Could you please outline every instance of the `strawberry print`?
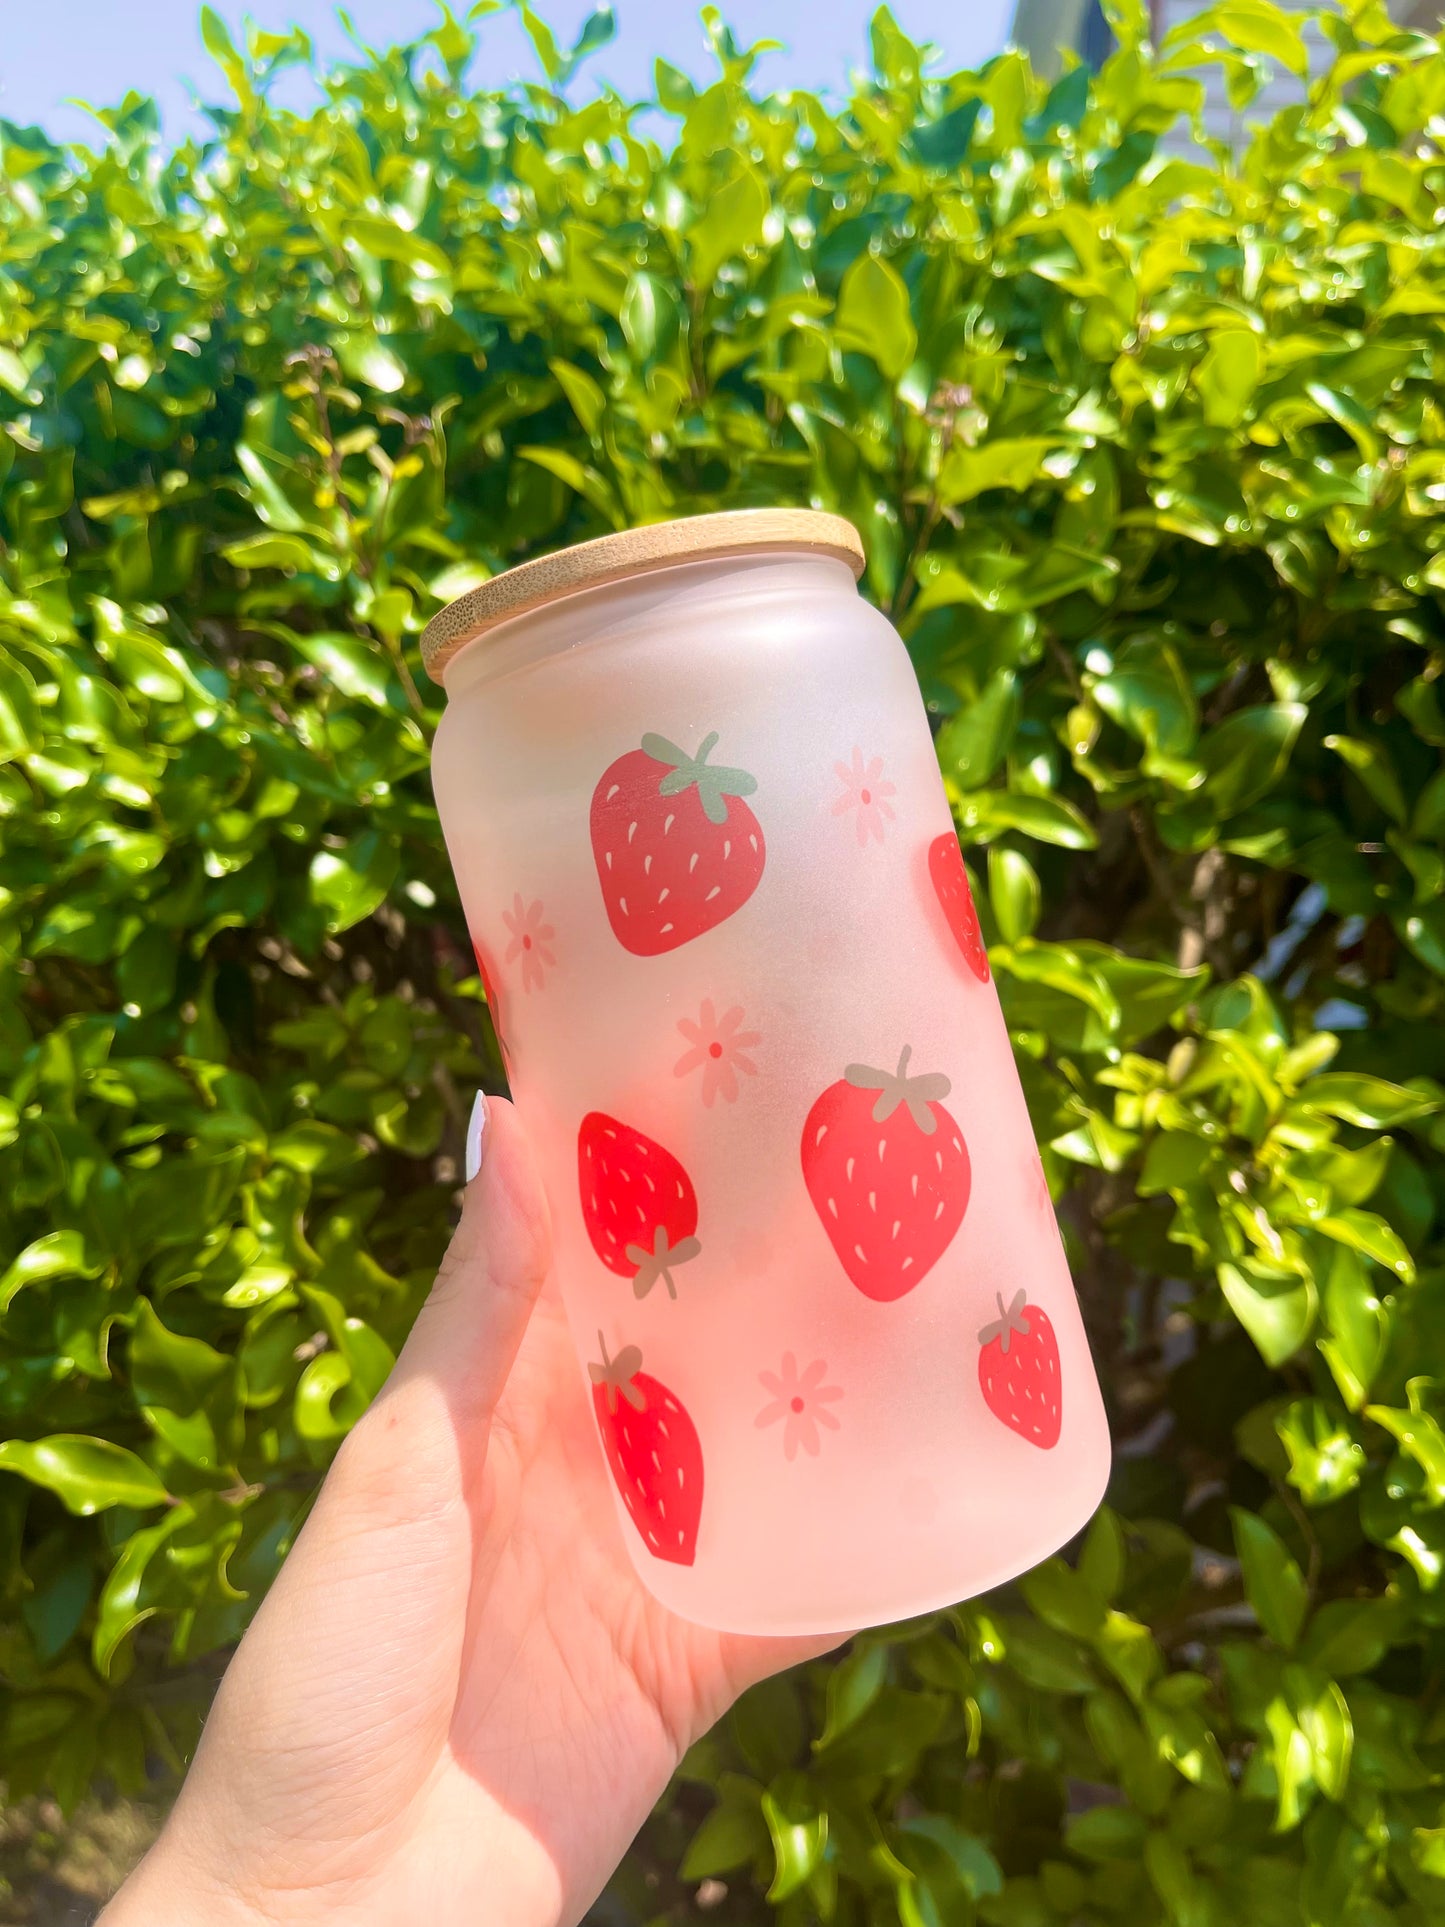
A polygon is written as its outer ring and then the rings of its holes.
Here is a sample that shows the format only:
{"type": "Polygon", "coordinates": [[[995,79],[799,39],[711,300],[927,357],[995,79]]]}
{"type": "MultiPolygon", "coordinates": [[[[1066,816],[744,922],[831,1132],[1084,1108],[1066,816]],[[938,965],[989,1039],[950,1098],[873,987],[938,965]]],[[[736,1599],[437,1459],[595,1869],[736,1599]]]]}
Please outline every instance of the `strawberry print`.
{"type": "Polygon", "coordinates": [[[689,1567],[694,1561],[703,1494],[703,1463],[699,1438],[691,1418],[670,1390],[641,1369],[643,1355],[637,1346],[628,1346],[609,1359],[602,1333],[598,1332],[601,1362],[589,1364],[594,1406],[607,1461],[628,1513],[647,1547],[657,1558],[689,1567]]]}
{"type": "Polygon", "coordinates": [[[982,982],[990,981],[990,966],[957,836],[950,831],[937,836],[929,846],[928,859],[930,878],[954,939],[973,974],[982,982]]]}
{"type": "Polygon", "coordinates": [[[667,952],[704,934],[734,914],[755,891],[764,867],[765,849],[761,826],[743,798],[756,790],[756,779],[743,770],[712,765],[707,760],[720,739],[712,731],[692,756],[658,734],[644,734],[640,748],[612,762],[595,788],[590,815],[592,846],[608,919],[619,942],[634,955],[649,956],[667,952]]]}
{"type": "Polygon", "coordinates": [[[472,946],[493,1028],[505,1062],[509,1062],[508,1046],[503,1032],[501,1003],[495,980],[495,975],[480,944],[473,939],[472,946]]]}
{"type": "Polygon", "coordinates": [[[670,1152],[640,1132],[601,1112],[590,1112],[580,1124],[578,1144],[580,1194],[585,1224],[594,1249],[609,1269],[632,1280],[635,1297],[645,1298],[660,1279],[672,1299],[678,1297],[672,1269],[696,1257],[702,1249],[696,1235],[698,1202],[686,1170],[670,1152]]]}
{"type": "Polygon", "coordinates": [[[1025,1291],[1018,1290],[1006,1310],[1001,1294],[995,1294],[999,1316],[980,1330],[979,1383],[986,1404],[999,1419],[1031,1443],[1046,1451],[1057,1444],[1061,1427],[1061,1383],[1058,1344],[1050,1320],[1040,1308],[1027,1303],[1025,1291]]]}
{"type": "Polygon", "coordinates": [[[913,1289],[940,1258],[961,1225],[969,1199],[972,1167],[958,1124],[941,1102],[952,1087],[941,1073],[908,1074],[911,1046],[902,1049],[896,1073],[854,1064],[815,1101],[805,1124],[801,1146],[804,1178],[814,1206],[849,1278],[868,1298],[890,1302],[913,1289]]]}

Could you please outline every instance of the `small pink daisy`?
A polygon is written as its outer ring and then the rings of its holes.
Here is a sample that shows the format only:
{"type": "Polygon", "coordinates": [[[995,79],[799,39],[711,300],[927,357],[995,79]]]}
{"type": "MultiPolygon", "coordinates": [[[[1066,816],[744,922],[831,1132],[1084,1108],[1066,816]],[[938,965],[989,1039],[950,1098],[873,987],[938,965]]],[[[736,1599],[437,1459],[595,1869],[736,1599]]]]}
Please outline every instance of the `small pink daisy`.
{"type": "Polygon", "coordinates": [[[550,946],[555,935],[554,928],[543,920],[544,912],[540,899],[525,906],[521,893],[515,893],[512,911],[502,911],[503,918],[511,937],[503,962],[510,965],[520,957],[522,964],[522,986],[525,991],[544,985],[546,968],[555,967],[555,956],[550,946]]]}
{"type": "Polygon", "coordinates": [[[712,1000],[703,1001],[697,1020],[681,1019],[677,1027],[690,1047],[674,1066],[675,1075],[682,1078],[702,1068],[701,1094],[704,1105],[710,1108],[719,1094],[730,1104],[739,1095],[738,1071],[748,1076],[756,1075],[756,1066],[746,1053],[761,1042],[760,1032],[739,1030],[746,1012],[736,1005],[717,1018],[712,1000]]]}
{"type": "Polygon", "coordinates": [[[818,1359],[800,1375],[794,1353],[784,1353],[778,1374],[764,1371],[758,1377],[772,1400],[758,1413],[755,1423],[759,1429],[784,1420],[783,1440],[785,1457],[792,1462],[800,1445],[812,1457],[820,1451],[819,1424],[831,1430],[840,1430],[840,1419],[826,1407],[844,1395],[841,1387],[822,1384],[827,1372],[826,1361],[818,1359]]]}
{"type": "Polygon", "coordinates": [[[834,802],[832,814],[839,817],[850,810],[857,810],[856,831],[860,846],[865,846],[870,837],[882,844],[886,833],[886,824],[895,820],[895,812],[888,799],[896,795],[896,786],[882,777],[883,758],[875,756],[865,761],[861,749],[854,746],[851,766],[842,762],[835,763],[835,770],[844,787],[843,794],[834,802]]]}

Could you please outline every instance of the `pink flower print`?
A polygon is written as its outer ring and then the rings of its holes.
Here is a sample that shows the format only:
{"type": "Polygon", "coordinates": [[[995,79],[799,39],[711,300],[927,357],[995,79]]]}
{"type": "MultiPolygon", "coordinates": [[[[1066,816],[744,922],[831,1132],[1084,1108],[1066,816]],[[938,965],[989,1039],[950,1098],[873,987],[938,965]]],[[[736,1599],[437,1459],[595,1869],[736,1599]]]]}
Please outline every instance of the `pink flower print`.
{"type": "Polygon", "coordinates": [[[760,1372],[759,1380],[772,1399],[758,1414],[755,1423],[759,1429],[783,1421],[783,1441],[785,1457],[792,1462],[800,1445],[811,1456],[817,1457],[820,1449],[819,1425],[831,1430],[840,1430],[840,1419],[826,1407],[843,1396],[843,1388],[822,1383],[827,1373],[826,1360],[816,1359],[800,1375],[794,1353],[784,1353],[778,1373],[760,1372]]]}
{"type": "Polygon", "coordinates": [[[702,1002],[697,1020],[681,1019],[677,1027],[690,1047],[673,1067],[676,1077],[687,1077],[700,1068],[702,1072],[701,1094],[704,1105],[710,1108],[719,1094],[731,1104],[739,1094],[738,1071],[748,1076],[756,1075],[756,1066],[746,1053],[761,1042],[761,1033],[739,1029],[746,1012],[736,1005],[717,1018],[712,1000],[702,1002]]]}
{"type": "Polygon", "coordinates": [[[851,765],[841,762],[835,764],[835,771],[843,785],[843,794],[834,802],[832,815],[839,816],[856,809],[856,832],[859,845],[864,847],[870,838],[882,844],[886,833],[886,824],[895,820],[895,812],[888,799],[896,795],[896,786],[882,777],[883,759],[876,756],[865,761],[861,749],[854,746],[851,765]]]}
{"type": "Polygon", "coordinates": [[[544,984],[546,970],[555,966],[555,956],[550,946],[555,935],[554,927],[544,921],[544,910],[540,899],[525,905],[521,893],[515,893],[512,911],[503,911],[503,918],[511,938],[503,960],[509,965],[521,959],[523,989],[527,991],[544,984]]]}

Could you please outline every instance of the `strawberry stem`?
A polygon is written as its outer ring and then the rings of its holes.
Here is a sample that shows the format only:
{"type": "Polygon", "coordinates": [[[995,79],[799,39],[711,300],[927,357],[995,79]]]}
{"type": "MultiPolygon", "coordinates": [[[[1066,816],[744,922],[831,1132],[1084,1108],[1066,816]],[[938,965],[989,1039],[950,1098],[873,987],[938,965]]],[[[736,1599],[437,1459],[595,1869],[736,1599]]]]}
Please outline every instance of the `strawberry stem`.
{"type": "Polygon", "coordinates": [[[651,732],[642,735],[641,746],[644,754],[667,767],[668,771],[659,784],[659,795],[666,797],[676,796],[695,786],[705,815],[712,824],[721,825],[727,821],[727,798],[746,796],[757,789],[757,779],[742,769],[708,765],[707,759],[720,738],[715,730],[704,738],[695,757],[691,757],[669,740],[651,732]]]}
{"type": "Polygon", "coordinates": [[[1014,1332],[1026,1337],[1032,1328],[1025,1314],[1026,1291],[1019,1289],[1006,1310],[1001,1293],[994,1294],[1000,1316],[983,1327],[978,1334],[980,1345],[986,1345],[997,1339],[1002,1354],[1008,1354],[1014,1332]]]}
{"type": "Polygon", "coordinates": [[[665,1283],[670,1297],[675,1301],[678,1293],[670,1271],[673,1266],[687,1261],[699,1255],[701,1247],[697,1237],[685,1237],[675,1247],[670,1245],[666,1228],[658,1225],[655,1232],[652,1252],[636,1244],[625,1246],[625,1255],[637,1268],[633,1282],[635,1296],[639,1299],[645,1298],[659,1280],[665,1283]]]}
{"type": "Polygon", "coordinates": [[[951,1081],[943,1073],[925,1073],[909,1077],[908,1068],[913,1046],[905,1045],[901,1051],[896,1072],[891,1073],[860,1064],[848,1065],[845,1071],[845,1081],[856,1088],[877,1091],[878,1098],[872,1112],[873,1121],[882,1123],[901,1105],[906,1106],[913,1121],[921,1133],[927,1136],[935,1132],[938,1123],[930,1105],[947,1097],[951,1089],[951,1081]]]}
{"type": "Polygon", "coordinates": [[[642,1355],[639,1347],[632,1345],[623,1348],[614,1359],[609,1358],[603,1332],[599,1329],[598,1342],[602,1355],[602,1364],[589,1363],[589,1375],[594,1385],[604,1386],[608,1411],[615,1414],[619,1392],[636,1411],[644,1408],[646,1398],[633,1381],[642,1364],[642,1355]]]}

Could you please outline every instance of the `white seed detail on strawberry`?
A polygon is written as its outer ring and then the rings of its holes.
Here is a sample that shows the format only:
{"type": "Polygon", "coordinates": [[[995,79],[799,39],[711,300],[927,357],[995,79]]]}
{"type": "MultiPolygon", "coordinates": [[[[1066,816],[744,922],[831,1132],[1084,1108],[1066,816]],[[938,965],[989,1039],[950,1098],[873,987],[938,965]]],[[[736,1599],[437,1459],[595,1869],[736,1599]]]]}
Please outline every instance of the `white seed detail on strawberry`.
{"type": "Polygon", "coordinates": [[[1005,1309],[1002,1294],[995,1294],[999,1316],[979,1330],[979,1385],[987,1406],[1000,1420],[1031,1443],[1046,1451],[1056,1445],[1060,1436],[1062,1402],[1059,1351],[1051,1321],[1042,1309],[1027,1302],[1026,1293],[1020,1288],[1005,1309]]]}
{"type": "Polygon", "coordinates": [[[635,1344],[624,1347],[613,1359],[608,1354],[603,1333],[598,1332],[601,1361],[589,1364],[594,1409],[608,1463],[627,1511],[648,1549],[659,1559],[683,1565],[693,1564],[703,1496],[703,1461],[698,1435],[689,1414],[668,1388],[642,1370],[642,1352],[635,1344]]]}
{"type": "Polygon", "coordinates": [[[908,1074],[912,1046],[903,1047],[894,1073],[855,1063],[815,1101],[804,1126],[801,1149],[804,1178],[815,1209],[849,1279],[864,1295],[879,1301],[895,1300],[913,1289],[944,1253],[963,1221],[971,1189],[971,1163],[961,1131],[942,1101],[952,1088],[943,1073],[908,1074]]]}

